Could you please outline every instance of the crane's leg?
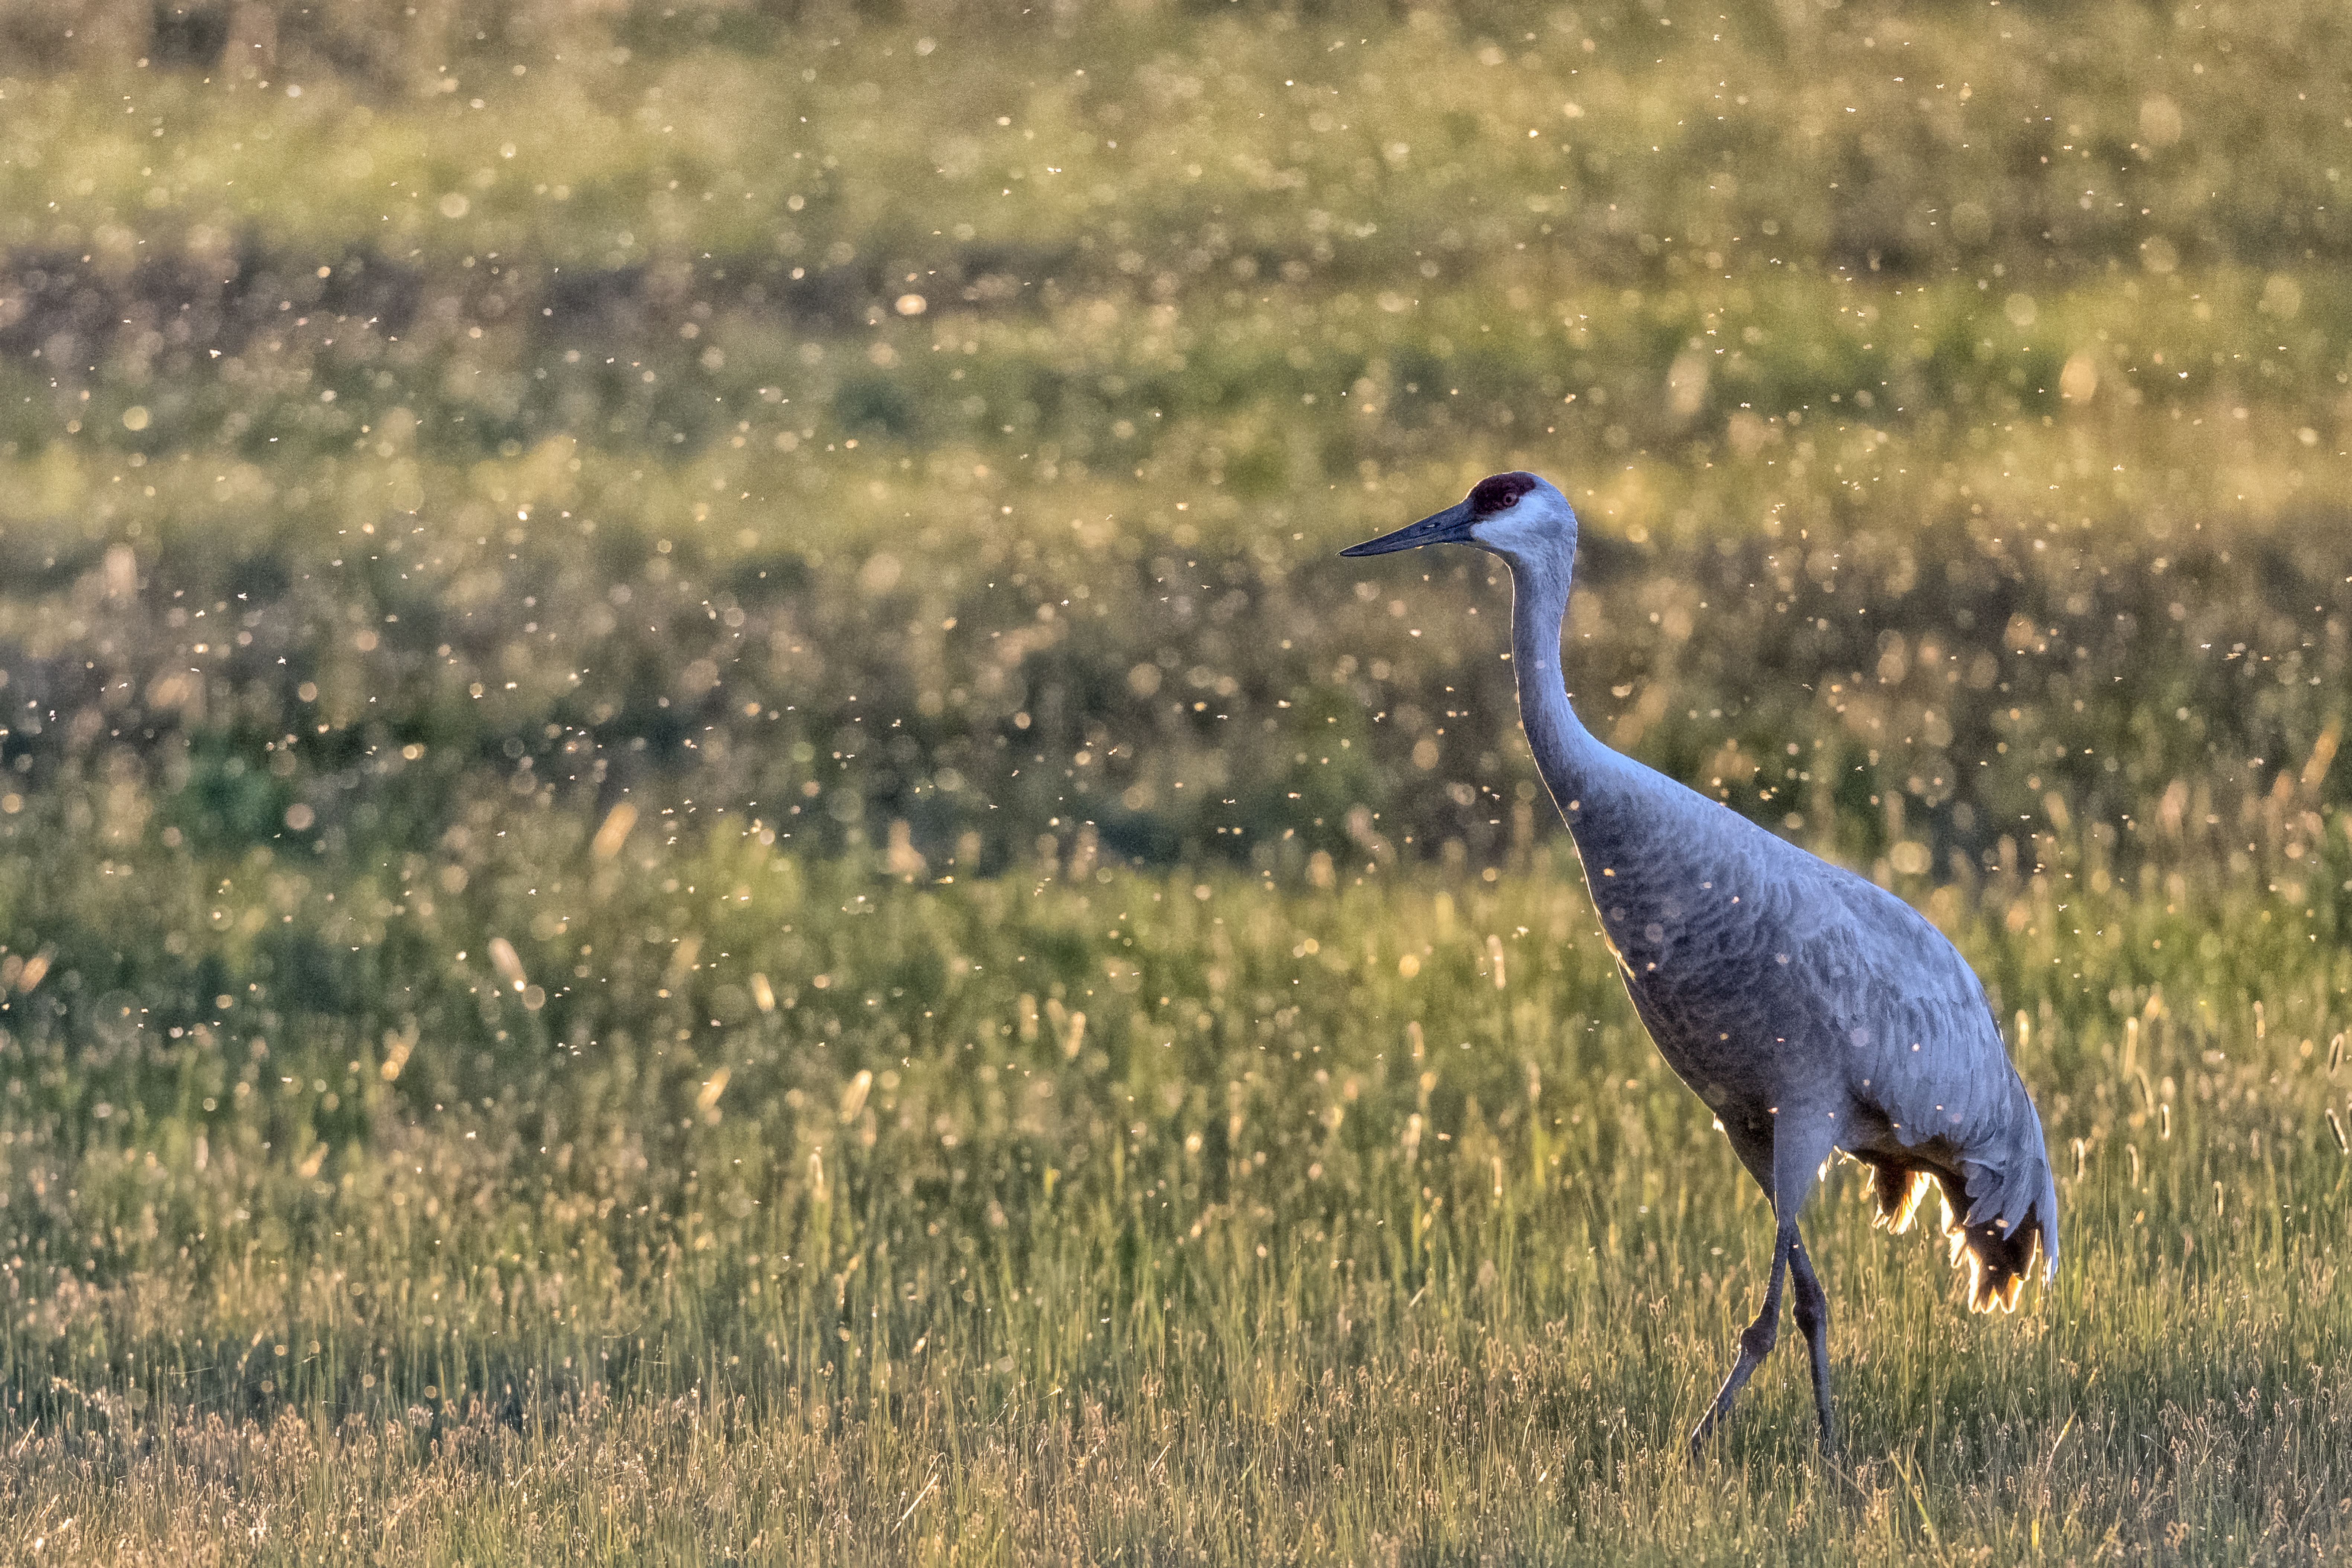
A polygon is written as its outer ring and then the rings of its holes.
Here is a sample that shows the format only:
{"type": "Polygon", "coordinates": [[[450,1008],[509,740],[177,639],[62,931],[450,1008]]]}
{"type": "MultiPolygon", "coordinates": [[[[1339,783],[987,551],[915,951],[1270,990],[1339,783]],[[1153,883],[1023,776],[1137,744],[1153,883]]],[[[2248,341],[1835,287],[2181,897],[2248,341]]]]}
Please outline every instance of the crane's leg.
{"type": "Polygon", "coordinates": [[[1825,1295],[1801,1240],[1790,1252],[1795,1318],[1807,1341],[1822,1452],[1834,1457],[1838,1447],[1830,1383],[1828,1351],[1828,1309],[1825,1295]]]}
{"type": "Polygon", "coordinates": [[[1734,1135],[1735,1151],[1766,1187],[1776,1215],[1775,1243],[1763,1309],[1740,1336],[1739,1350],[1731,1370],[1690,1439],[1694,1454],[1727,1415],[1735,1398],[1776,1343],[1784,1273],[1792,1267],[1798,1275],[1798,1313],[1812,1361],[1817,1407],[1822,1420],[1825,1446],[1832,1441],[1827,1371],[1826,1302],[1804,1253],[1796,1218],[1833,1145],[1831,1122],[1824,1118],[1817,1128],[1810,1116],[1792,1114],[1777,1119],[1769,1134],[1769,1142],[1734,1135]]]}
{"type": "Polygon", "coordinates": [[[1764,1303],[1759,1315],[1739,1336],[1739,1349],[1732,1368],[1689,1441],[1695,1454],[1728,1414],[1734,1400],[1776,1342],[1784,1271],[1797,1236],[1792,1218],[1779,1224],[1764,1303]]]}

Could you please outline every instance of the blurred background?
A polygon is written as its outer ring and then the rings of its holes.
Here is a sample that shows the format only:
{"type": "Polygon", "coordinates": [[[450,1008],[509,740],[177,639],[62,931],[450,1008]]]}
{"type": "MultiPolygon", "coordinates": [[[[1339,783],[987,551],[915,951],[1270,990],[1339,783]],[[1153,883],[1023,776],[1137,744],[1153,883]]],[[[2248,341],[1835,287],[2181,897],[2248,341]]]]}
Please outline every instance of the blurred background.
{"type": "Polygon", "coordinates": [[[1463,552],[1367,571],[1332,550],[1447,503],[1486,471],[1525,465],[1564,485],[1587,521],[1570,679],[1604,737],[1783,831],[1900,874],[1969,878],[2057,821],[2102,824],[2130,859],[2150,834],[2197,836],[2302,770],[2345,706],[2352,311],[2340,287],[2352,140],[2336,8],[2276,3],[2213,16],[2130,3],[1990,14],[1976,6],[870,5],[580,4],[287,6],[8,0],[0,18],[0,655],[14,806],[197,854],[268,844],[341,861],[428,846],[473,810],[749,812],[808,852],[893,854],[936,875],[1048,859],[1231,861],[1279,875],[1400,855],[1495,864],[1555,829],[1516,731],[1496,570],[1463,552]]]}
{"type": "Polygon", "coordinates": [[[2345,1227],[2352,688],[2352,11],[2316,0],[1711,0],[1511,5],[488,0],[0,0],[0,1533],[99,1560],[390,1557],[1150,1561],[1916,1561],[1926,1554],[2295,1558],[2340,1540],[2352,1327],[2330,1309],[2345,1227]],[[1517,729],[1500,569],[1472,551],[1337,560],[1509,467],[1549,476],[1584,520],[1567,676],[1603,739],[1925,906],[1979,970],[2045,1121],[2068,1219],[2068,1273],[2012,1320],[1965,1331],[1928,1247],[1874,1240],[1852,1202],[1811,1210],[1835,1308],[1854,1473],[1813,1468],[1801,1357],[1773,1363],[1718,1474],[1681,1456],[1768,1259],[1759,1194],[1634,1024],[1517,729]]]}

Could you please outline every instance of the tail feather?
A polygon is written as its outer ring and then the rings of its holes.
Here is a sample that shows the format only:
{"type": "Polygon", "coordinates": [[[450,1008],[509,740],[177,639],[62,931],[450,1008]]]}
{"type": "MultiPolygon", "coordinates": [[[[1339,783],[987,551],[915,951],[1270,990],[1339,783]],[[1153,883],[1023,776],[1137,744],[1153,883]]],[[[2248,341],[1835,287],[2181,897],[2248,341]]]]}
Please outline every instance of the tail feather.
{"type": "Polygon", "coordinates": [[[1928,1184],[1927,1173],[1872,1160],[1864,1162],[1872,1171],[1873,1190],[1879,1206],[1874,1224],[1886,1226],[1895,1235],[1906,1234],[1914,1220],[1916,1209],[1928,1184]]]}
{"type": "Polygon", "coordinates": [[[1937,1169],[1902,1166],[1878,1158],[1856,1156],[1871,1170],[1871,1192],[1876,1202],[1875,1222],[1900,1235],[1911,1225],[1916,1207],[1933,1182],[1942,1200],[1941,1233],[1948,1245],[1949,1262],[1969,1268],[1968,1299],[1971,1310],[2013,1310],[2024,1280],[2039,1253],[2045,1280],[2054,1278],[2059,1250],[2055,1183],[2045,1159],[2035,1157],[2004,1170],[1968,1163],[1963,1180],[1937,1169]]]}
{"type": "Polygon", "coordinates": [[[1947,1181],[1944,1227],[1956,1266],[1965,1258],[1970,1271],[1969,1295],[1971,1310],[2013,1310],[2022,1283],[2040,1252],[2045,1281],[2054,1276],[2059,1249],[2055,1182],[2045,1159],[2037,1156],[2004,1173],[1972,1163],[1967,1167],[1968,1188],[1959,1193],[1947,1181]]]}

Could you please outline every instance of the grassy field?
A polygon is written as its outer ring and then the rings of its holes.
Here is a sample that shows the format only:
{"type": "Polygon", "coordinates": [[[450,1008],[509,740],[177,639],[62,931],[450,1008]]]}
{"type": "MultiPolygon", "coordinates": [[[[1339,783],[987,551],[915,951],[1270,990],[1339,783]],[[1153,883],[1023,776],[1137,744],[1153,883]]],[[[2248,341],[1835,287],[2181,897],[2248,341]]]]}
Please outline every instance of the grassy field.
{"type": "MultiPolygon", "coordinates": [[[[1680,1558],[2331,1560],[2352,1536],[2344,1471],[2352,1327],[2340,1262],[2352,1169],[2330,1127],[2346,1096],[2344,895],[2305,910],[2220,876],[2093,893],[2099,852],[2050,845],[2053,874],[1996,880],[1943,907],[1997,994],[2048,1120],[2069,1231],[2065,1272],[2011,1317],[1969,1319],[1936,1244],[1871,1232],[1860,1179],[1834,1177],[1811,1222],[1832,1300],[1849,1468],[1817,1461],[1801,1350],[1783,1348],[1719,1451],[1694,1466],[1681,1447],[1754,1302],[1769,1216],[1718,1135],[1634,1028],[1570,867],[1549,861],[1487,881],[1391,875],[1332,891],[1104,870],[927,889],[785,854],[755,833],[631,834],[605,858],[583,833],[524,813],[482,831],[424,876],[334,882],[257,857],[217,882],[9,861],[12,908],[40,899],[81,995],[11,993],[7,1160],[9,1533],[84,1558],[576,1560],[646,1552],[700,1560],[1640,1560],[1680,1558]],[[106,978],[76,943],[142,954],[106,978]]],[[[2352,874],[2352,849],[2318,848],[2330,888],[2352,874]]]]}
{"type": "Polygon", "coordinates": [[[2337,1262],[2352,1215],[2352,320],[2347,26],[2334,5],[419,5],[391,26],[369,6],[0,1],[0,1558],[47,1562],[2327,1562],[2352,1552],[2352,1312],[2337,1262]],[[1635,1026],[1517,731],[1498,576],[1467,554],[1373,574],[1331,556],[1514,465],[1559,479],[1587,520],[1569,676],[1609,741],[1920,902],[1979,966],[2047,1123],[2066,1224],[2065,1271],[2007,1318],[1968,1318],[1937,1242],[1871,1233],[1853,1173],[1833,1174],[1809,1224],[1832,1302],[1845,1462],[1814,1456],[1801,1349],[1785,1344],[1706,1459],[1682,1446],[1761,1289],[1765,1205],[1635,1026]]]}

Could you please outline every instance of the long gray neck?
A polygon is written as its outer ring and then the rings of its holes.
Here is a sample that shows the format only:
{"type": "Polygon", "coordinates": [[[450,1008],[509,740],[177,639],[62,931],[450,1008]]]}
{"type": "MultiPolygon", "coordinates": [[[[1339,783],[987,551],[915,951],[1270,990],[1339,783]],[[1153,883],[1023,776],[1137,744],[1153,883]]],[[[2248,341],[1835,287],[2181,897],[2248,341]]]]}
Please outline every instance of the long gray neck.
{"type": "Polygon", "coordinates": [[[1513,585],[1513,658],[1523,726],[1539,772],[1572,831],[1581,837],[1620,758],[1591,735],[1574,712],[1565,689],[1561,656],[1562,636],[1573,574],[1573,546],[1543,556],[1510,560],[1513,585]]]}

